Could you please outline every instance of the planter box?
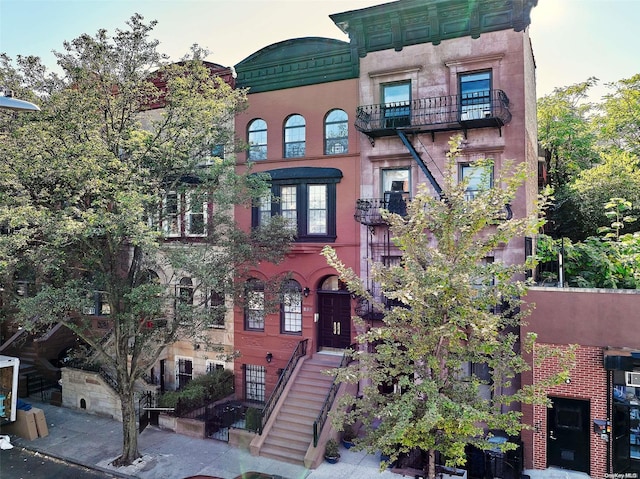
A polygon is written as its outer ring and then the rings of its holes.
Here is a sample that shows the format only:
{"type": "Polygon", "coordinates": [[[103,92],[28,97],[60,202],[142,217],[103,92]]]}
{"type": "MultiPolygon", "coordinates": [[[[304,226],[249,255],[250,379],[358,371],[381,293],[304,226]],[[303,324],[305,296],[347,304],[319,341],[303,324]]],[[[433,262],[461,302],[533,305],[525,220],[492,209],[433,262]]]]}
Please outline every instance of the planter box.
{"type": "Polygon", "coordinates": [[[256,436],[258,434],[243,429],[229,428],[229,445],[235,447],[245,450],[249,451],[251,442],[256,436]]]}

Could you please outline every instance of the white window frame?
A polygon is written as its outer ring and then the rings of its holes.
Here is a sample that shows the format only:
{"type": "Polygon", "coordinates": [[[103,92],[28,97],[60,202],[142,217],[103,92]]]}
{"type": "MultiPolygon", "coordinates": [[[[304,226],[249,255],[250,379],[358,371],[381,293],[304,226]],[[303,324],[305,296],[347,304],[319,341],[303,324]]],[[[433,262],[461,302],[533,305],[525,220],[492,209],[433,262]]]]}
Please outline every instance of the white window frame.
{"type": "Polygon", "coordinates": [[[185,236],[194,237],[206,237],[208,233],[208,203],[206,199],[206,194],[202,192],[187,192],[185,195],[186,200],[185,223],[185,236]],[[203,233],[195,233],[191,231],[194,221],[194,215],[202,215],[203,233]],[[202,211],[196,213],[192,212],[193,198],[197,196],[203,197],[202,203],[198,202],[197,204],[201,204],[202,211]]]}
{"type": "Polygon", "coordinates": [[[177,237],[181,236],[182,230],[182,226],[181,215],[182,211],[181,202],[181,195],[175,191],[170,191],[163,195],[162,202],[162,216],[161,220],[162,224],[162,230],[166,237],[177,237]],[[171,213],[171,214],[167,212],[168,198],[170,196],[175,196],[176,209],[175,214],[171,213]],[[175,223],[176,228],[170,227],[175,223]]]}

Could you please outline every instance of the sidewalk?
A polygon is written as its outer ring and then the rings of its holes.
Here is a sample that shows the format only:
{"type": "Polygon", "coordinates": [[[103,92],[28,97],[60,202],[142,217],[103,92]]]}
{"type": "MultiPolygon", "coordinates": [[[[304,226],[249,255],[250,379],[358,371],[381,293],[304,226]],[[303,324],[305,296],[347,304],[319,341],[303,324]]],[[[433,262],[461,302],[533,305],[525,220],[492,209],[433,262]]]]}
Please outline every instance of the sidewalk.
{"type": "MultiPolygon", "coordinates": [[[[49,432],[48,436],[30,441],[14,436],[10,437],[13,445],[111,474],[113,478],[132,479],[180,479],[196,475],[207,475],[233,479],[244,472],[253,471],[281,476],[285,479],[395,479],[409,477],[387,471],[379,472],[379,457],[341,448],[341,460],[336,464],[322,463],[317,469],[309,470],[303,467],[262,457],[251,456],[249,452],[230,446],[224,442],[208,439],[195,439],[151,426],[147,427],[139,436],[139,450],[143,457],[133,466],[114,468],[109,464],[121,454],[122,434],[121,423],[115,420],[28,399],[29,403],[45,412],[49,432]]],[[[552,468],[547,470],[525,471],[531,479],[590,479],[587,474],[552,468]]]]}
{"type": "Polygon", "coordinates": [[[14,446],[22,447],[64,460],[109,473],[118,478],[159,479],[180,479],[195,475],[209,475],[232,479],[244,472],[255,471],[281,476],[286,479],[367,479],[371,478],[398,479],[402,476],[386,471],[380,474],[378,457],[342,449],[340,462],[334,465],[323,462],[318,469],[308,470],[303,467],[266,458],[252,456],[246,451],[232,447],[221,441],[206,439],[195,439],[151,426],[147,427],[139,436],[139,450],[143,457],[133,465],[115,469],[110,464],[121,452],[122,436],[121,423],[114,420],[40,402],[31,399],[27,402],[44,410],[49,431],[48,436],[30,441],[14,436],[10,439],[14,446]]]}

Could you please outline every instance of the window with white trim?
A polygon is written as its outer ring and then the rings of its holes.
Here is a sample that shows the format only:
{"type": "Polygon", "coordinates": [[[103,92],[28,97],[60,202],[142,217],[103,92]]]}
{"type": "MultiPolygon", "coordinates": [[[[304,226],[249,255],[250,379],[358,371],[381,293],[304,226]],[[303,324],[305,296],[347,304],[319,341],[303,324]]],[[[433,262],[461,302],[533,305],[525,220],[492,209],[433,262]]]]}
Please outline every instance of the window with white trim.
{"type": "Polygon", "coordinates": [[[264,331],[265,319],[265,298],[264,283],[256,278],[250,278],[245,285],[246,298],[245,313],[245,330],[264,331]]]}
{"type": "Polygon", "coordinates": [[[180,195],[176,192],[167,192],[162,201],[162,230],[167,237],[171,237],[180,236],[181,232],[180,209],[180,195]]]}
{"type": "Polygon", "coordinates": [[[289,334],[301,334],[302,330],[302,289],[299,283],[294,280],[290,280],[283,286],[281,309],[281,332],[289,334]]]}
{"type": "Polygon", "coordinates": [[[185,221],[186,235],[191,236],[206,236],[207,232],[207,195],[201,192],[188,192],[186,195],[186,202],[185,221]]]}

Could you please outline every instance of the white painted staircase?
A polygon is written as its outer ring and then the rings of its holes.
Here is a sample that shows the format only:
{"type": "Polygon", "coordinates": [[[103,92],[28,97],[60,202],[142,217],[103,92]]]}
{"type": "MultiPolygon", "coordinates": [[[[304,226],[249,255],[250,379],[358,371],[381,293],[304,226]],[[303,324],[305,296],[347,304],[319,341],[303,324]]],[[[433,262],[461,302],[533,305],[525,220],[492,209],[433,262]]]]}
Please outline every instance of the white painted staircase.
{"type": "Polygon", "coordinates": [[[281,399],[283,403],[270,429],[265,431],[266,437],[258,455],[290,463],[304,465],[304,457],[313,440],[313,425],[322,407],[333,382],[333,376],[321,372],[339,366],[342,359],[342,354],[326,353],[319,352],[303,362],[296,375],[290,379],[292,384],[288,394],[281,399]]]}

